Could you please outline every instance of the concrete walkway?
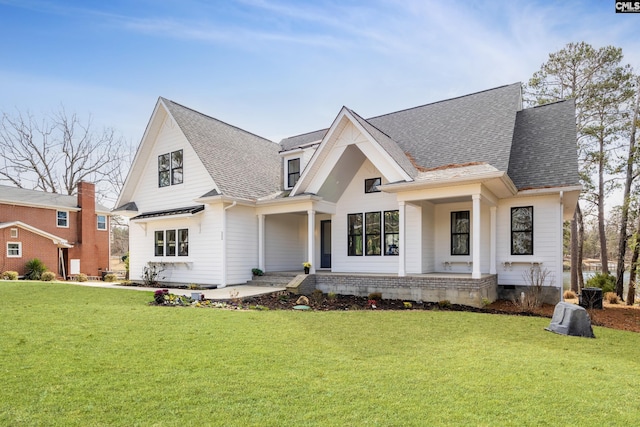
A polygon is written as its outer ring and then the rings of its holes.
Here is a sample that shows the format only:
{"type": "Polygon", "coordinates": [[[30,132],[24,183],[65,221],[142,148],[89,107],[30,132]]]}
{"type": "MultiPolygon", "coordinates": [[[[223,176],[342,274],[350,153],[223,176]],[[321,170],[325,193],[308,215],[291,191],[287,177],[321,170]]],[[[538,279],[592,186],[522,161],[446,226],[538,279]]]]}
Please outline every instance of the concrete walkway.
{"type": "MultiPolygon", "coordinates": [[[[233,298],[242,298],[276,292],[286,290],[282,287],[241,285],[236,285],[218,289],[208,289],[196,290],[173,288],[161,288],[168,289],[170,293],[176,295],[191,296],[192,293],[199,293],[204,294],[204,298],[218,300],[227,300],[233,298]]],[[[153,288],[133,286],[126,286],[118,285],[117,282],[112,283],[106,282],[80,282],[70,281],[65,283],[83,286],[104,288],[119,289],[134,290],[141,291],[154,292],[159,288],[153,288]]]]}

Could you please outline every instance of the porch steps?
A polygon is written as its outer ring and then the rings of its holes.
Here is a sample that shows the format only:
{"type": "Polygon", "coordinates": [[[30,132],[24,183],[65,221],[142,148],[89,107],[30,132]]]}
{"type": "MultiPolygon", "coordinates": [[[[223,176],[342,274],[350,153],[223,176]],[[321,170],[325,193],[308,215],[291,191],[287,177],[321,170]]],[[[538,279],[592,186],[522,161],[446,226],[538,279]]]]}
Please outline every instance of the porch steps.
{"type": "Polygon", "coordinates": [[[270,272],[265,274],[262,276],[253,276],[252,280],[247,282],[246,285],[258,286],[273,287],[286,287],[300,272],[270,272]]]}

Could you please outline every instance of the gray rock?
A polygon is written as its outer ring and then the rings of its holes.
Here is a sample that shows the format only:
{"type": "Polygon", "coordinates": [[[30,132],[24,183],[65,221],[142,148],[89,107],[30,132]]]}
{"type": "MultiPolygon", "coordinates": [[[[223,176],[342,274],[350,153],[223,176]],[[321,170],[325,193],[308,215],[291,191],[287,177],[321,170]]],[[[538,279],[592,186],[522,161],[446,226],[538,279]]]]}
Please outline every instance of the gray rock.
{"type": "Polygon", "coordinates": [[[559,302],[555,307],[553,315],[549,327],[545,328],[546,330],[560,334],[567,335],[595,338],[592,328],[589,315],[584,308],[574,304],[563,302],[559,302]]]}

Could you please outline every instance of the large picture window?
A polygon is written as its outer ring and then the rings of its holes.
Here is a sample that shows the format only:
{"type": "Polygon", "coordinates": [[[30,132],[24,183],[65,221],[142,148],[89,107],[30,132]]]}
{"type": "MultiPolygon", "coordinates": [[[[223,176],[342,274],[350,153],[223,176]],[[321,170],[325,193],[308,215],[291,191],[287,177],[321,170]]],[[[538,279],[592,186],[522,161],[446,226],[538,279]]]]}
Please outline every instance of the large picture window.
{"type": "Polygon", "coordinates": [[[511,208],[511,255],[533,255],[533,206],[528,206],[526,207],[515,207],[511,208]]]}
{"type": "Polygon", "coordinates": [[[399,255],[399,213],[398,209],[393,211],[388,211],[384,212],[384,239],[385,255],[399,255]]]}
{"type": "Polygon", "coordinates": [[[300,176],[300,159],[298,158],[288,160],[287,165],[287,184],[288,188],[293,188],[297,182],[300,176]]]}
{"type": "Polygon", "coordinates": [[[470,211],[458,211],[456,212],[451,212],[451,255],[469,255],[470,251],[470,211]]]}
{"type": "Polygon", "coordinates": [[[179,150],[170,153],[166,153],[158,156],[158,183],[159,187],[163,187],[171,185],[182,184],[183,182],[183,150],[179,150]]]}
{"type": "Polygon", "coordinates": [[[348,256],[361,256],[363,253],[363,214],[348,214],[348,256]]]}
{"type": "Polygon", "coordinates": [[[365,227],[366,231],[365,235],[366,241],[366,255],[381,255],[381,212],[370,212],[365,214],[365,227]]]}

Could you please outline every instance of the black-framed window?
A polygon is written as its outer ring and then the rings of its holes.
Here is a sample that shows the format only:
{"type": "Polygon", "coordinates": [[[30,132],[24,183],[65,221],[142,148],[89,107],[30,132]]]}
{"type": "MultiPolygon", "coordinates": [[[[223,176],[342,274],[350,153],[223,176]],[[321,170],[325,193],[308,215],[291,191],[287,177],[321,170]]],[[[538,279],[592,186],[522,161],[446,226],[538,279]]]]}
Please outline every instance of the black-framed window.
{"type": "Polygon", "coordinates": [[[171,153],[171,184],[174,185],[183,183],[183,150],[179,150],[171,153]]]}
{"type": "Polygon", "coordinates": [[[294,187],[298,180],[300,176],[300,161],[299,157],[294,159],[289,159],[287,163],[287,182],[288,188],[294,187]]]}
{"type": "Polygon", "coordinates": [[[356,214],[348,214],[348,256],[359,256],[363,255],[363,215],[360,213],[356,214]]]}
{"type": "Polygon", "coordinates": [[[385,255],[399,255],[399,210],[395,210],[391,211],[384,211],[384,251],[385,255]]]}
{"type": "Polygon", "coordinates": [[[178,256],[188,256],[189,252],[188,243],[188,229],[179,229],[178,232],[178,256]]]}
{"type": "Polygon", "coordinates": [[[451,212],[451,255],[469,255],[470,251],[470,211],[457,211],[455,212],[451,212]]]}
{"type": "Polygon", "coordinates": [[[166,255],[169,256],[175,256],[176,254],[176,231],[174,230],[167,230],[165,234],[166,236],[166,255]]]}
{"type": "Polygon", "coordinates": [[[366,250],[365,254],[368,256],[375,255],[381,255],[381,212],[369,212],[365,214],[365,232],[366,250]]]}
{"type": "Polygon", "coordinates": [[[163,187],[171,185],[182,184],[183,182],[183,150],[179,150],[163,154],[158,156],[158,183],[159,187],[163,187]]]}
{"type": "Polygon", "coordinates": [[[381,178],[379,177],[377,178],[365,179],[365,193],[369,193],[380,192],[378,188],[379,185],[381,185],[381,178]]]}
{"type": "Polygon", "coordinates": [[[511,255],[533,255],[533,206],[528,206],[524,207],[511,207],[511,255]]]}
{"type": "Polygon", "coordinates": [[[164,231],[160,230],[161,231],[155,231],[154,236],[154,244],[155,250],[154,252],[155,256],[163,256],[164,254],[164,231]]]}

